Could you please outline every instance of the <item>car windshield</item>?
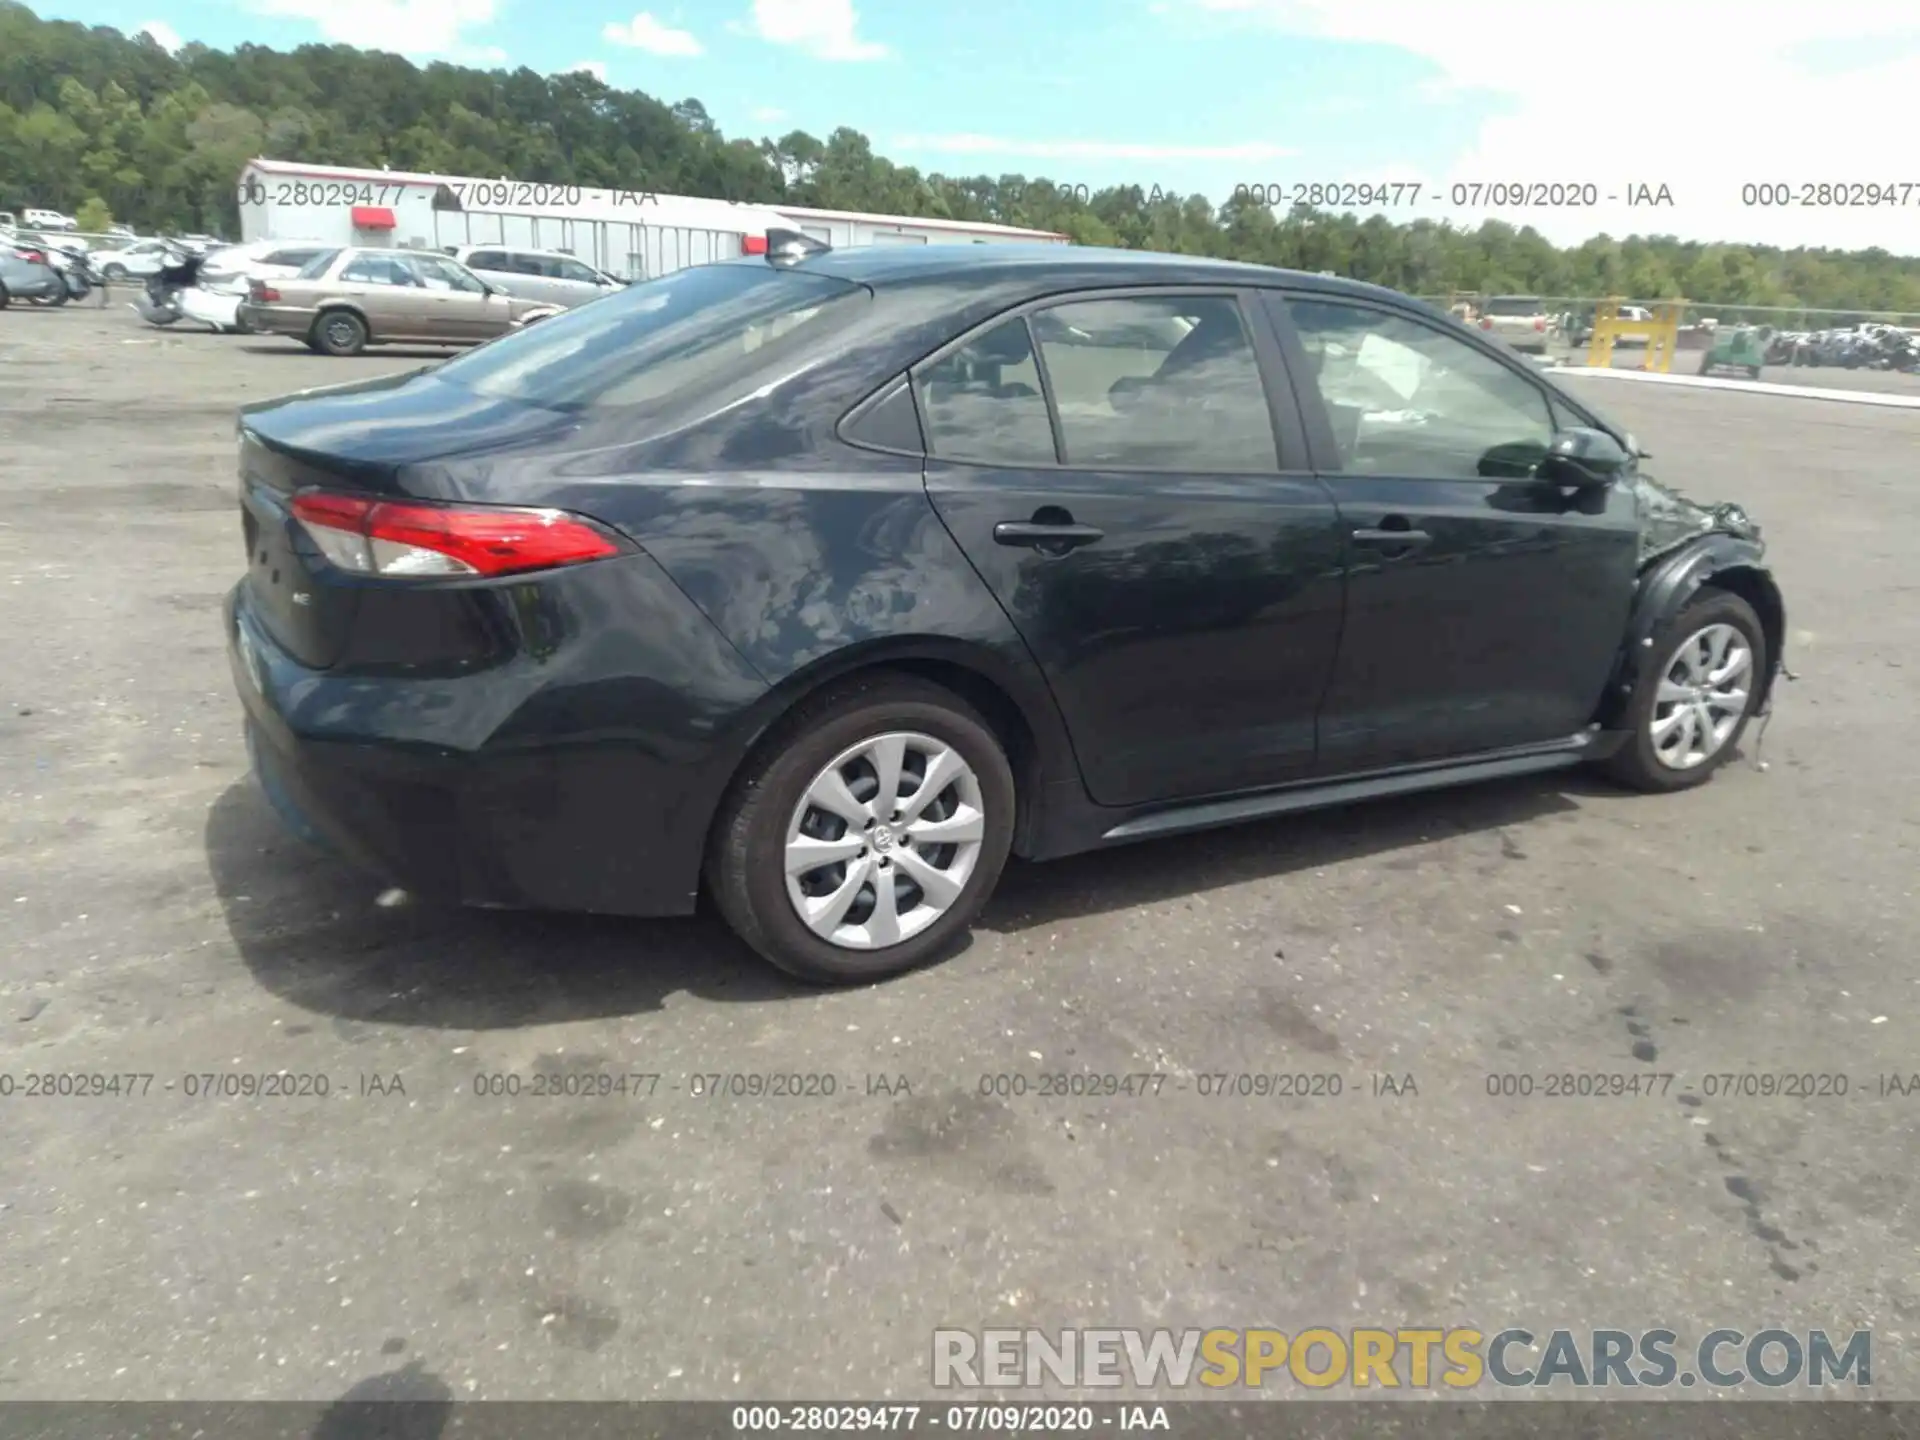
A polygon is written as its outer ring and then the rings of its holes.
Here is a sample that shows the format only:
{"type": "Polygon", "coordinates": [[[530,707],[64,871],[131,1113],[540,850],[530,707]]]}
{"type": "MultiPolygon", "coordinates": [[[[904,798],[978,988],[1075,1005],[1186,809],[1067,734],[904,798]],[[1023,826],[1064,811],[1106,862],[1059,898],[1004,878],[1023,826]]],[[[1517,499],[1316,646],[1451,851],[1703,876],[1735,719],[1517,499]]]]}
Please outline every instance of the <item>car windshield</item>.
{"type": "Polygon", "coordinates": [[[1543,313],[1543,303],[1536,297],[1497,297],[1484,302],[1483,311],[1485,315],[1499,317],[1530,317],[1543,313]]]}
{"type": "Polygon", "coordinates": [[[565,412],[635,407],[659,403],[693,391],[718,392],[749,365],[757,368],[776,352],[791,352],[798,334],[809,339],[858,307],[867,290],[848,282],[756,264],[717,264],[691,268],[614,293],[450,361],[435,371],[438,377],[478,393],[565,412]]]}
{"type": "Polygon", "coordinates": [[[298,273],[297,278],[304,280],[318,279],[324,276],[340,252],[338,249],[328,249],[314,256],[298,273]]]}

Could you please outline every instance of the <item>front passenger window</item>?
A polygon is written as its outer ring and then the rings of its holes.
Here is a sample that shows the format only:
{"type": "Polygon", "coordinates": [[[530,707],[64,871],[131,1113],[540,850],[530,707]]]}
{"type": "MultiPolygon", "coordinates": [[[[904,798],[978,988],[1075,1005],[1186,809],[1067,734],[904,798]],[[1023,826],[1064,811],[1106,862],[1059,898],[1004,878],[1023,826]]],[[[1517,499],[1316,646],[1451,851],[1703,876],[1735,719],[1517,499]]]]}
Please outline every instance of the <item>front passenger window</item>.
{"type": "Polygon", "coordinates": [[[1544,389],[1459,338],[1413,319],[1363,307],[1324,301],[1290,300],[1286,306],[1311,363],[1313,375],[1333,428],[1342,471],[1353,473],[1441,479],[1521,479],[1531,477],[1551,446],[1554,424],[1544,389]]]}
{"type": "Polygon", "coordinates": [[[1012,466],[1054,465],[1056,457],[1048,408],[1042,391],[1026,320],[1016,318],[1000,324],[917,372],[914,381],[931,454],[941,458],[1012,466]]]}

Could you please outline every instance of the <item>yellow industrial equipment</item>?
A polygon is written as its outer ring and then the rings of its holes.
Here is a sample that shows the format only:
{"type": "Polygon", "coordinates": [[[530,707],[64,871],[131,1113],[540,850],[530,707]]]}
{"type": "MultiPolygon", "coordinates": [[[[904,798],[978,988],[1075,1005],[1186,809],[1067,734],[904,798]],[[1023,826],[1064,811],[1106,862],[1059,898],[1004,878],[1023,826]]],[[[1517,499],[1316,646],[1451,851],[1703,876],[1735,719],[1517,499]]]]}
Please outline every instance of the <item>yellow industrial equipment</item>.
{"type": "Polygon", "coordinates": [[[1644,337],[1648,342],[1642,370],[1670,373],[1677,344],[1677,334],[1686,301],[1673,300],[1654,304],[1648,319],[1624,319],[1620,316],[1621,298],[1610,298],[1597,303],[1592,336],[1588,348],[1587,364],[1591,367],[1610,368],[1615,341],[1622,337],[1644,337]]]}

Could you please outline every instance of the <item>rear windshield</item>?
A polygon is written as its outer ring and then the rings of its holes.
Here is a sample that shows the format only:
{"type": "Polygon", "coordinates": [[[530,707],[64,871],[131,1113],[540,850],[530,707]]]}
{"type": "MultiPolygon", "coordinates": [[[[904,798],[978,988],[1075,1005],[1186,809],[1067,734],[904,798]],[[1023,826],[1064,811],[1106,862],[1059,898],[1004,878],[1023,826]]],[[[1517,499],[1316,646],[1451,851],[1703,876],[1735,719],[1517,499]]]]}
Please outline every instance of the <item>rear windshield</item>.
{"type": "Polygon", "coordinates": [[[447,362],[436,370],[436,377],[482,394],[565,412],[638,407],[660,403],[695,390],[718,393],[746,373],[793,352],[859,312],[869,292],[845,281],[761,264],[713,264],[686,269],[579,306],[447,362]]]}
{"type": "Polygon", "coordinates": [[[301,268],[297,278],[310,280],[323,277],[340,252],[337,248],[322,251],[316,255],[301,268]]]}
{"type": "Polygon", "coordinates": [[[1491,316],[1528,317],[1543,313],[1542,303],[1538,297],[1497,297],[1486,301],[1481,313],[1491,316]]]}

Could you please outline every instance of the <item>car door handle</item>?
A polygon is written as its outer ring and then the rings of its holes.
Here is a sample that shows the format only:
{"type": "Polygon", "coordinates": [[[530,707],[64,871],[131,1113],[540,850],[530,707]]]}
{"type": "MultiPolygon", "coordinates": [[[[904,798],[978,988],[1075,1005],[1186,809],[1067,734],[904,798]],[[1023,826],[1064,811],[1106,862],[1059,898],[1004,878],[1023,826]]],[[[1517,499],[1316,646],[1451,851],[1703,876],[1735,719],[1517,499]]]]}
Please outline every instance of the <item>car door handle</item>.
{"type": "Polygon", "coordinates": [[[1431,543],[1433,537],[1424,530],[1387,528],[1361,528],[1354,531],[1352,537],[1356,544],[1385,549],[1411,549],[1423,547],[1431,543]]]}
{"type": "Polygon", "coordinates": [[[1105,533],[1096,527],[1074,523],[1002,522],[994,526],[993,539],[1001,545],[1028,547],[1060,553],[1101,540],[1105,533]]]}

